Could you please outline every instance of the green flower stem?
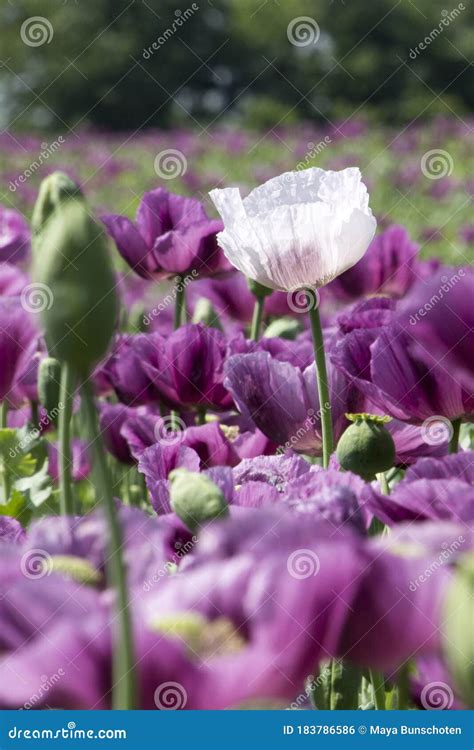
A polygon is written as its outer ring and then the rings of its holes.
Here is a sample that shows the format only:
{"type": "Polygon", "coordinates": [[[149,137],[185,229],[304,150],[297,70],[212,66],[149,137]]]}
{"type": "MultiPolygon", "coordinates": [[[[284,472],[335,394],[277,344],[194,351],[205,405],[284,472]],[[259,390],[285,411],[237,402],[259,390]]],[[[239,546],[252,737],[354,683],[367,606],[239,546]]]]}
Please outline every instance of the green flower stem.
{"type": "Polygon", "coordinates": [[[308,295],[309,317],[311,326],[314,348],[317,377],[317,382],[322,429],[323,457],[323,467],[327,468],[329,460],[334,448],[334,444],[333,431],[327,372],[324,347],[324,342],[318,306],[314,307],[314,293],[308,289],[308,295]]]}
{"type": "Polygon", "coordinates": [[[370,680],[372,685],[375,710],[385,710],[385,694],[384,681],[382,675],[378,672],[374,670],[370,670],[370,680]]]}
{"type": "Polygon", "coordinates": [[[0,406],[0,429],[6,429],[7,427],[8,407],[8,403],[5,401],[3,401],[0,406]]]}
{"type": "Polygon", "coordinates": [[[38,427],[39,423],[39,415],[38,402],[34,400],[30,402],[31,410],[31,422],[34,428],[38,427]]]}
{"type": "Polygon", "coordinates": [[[116,616],[114,620],[117,629],[113,635],[113,681],[112,708],[116,710],[133,710],[136,693],[135,683],[134,654],[132,628],[128,603],[126,576],[122,553],[122,536],[112,492],[112,486],[101,435],[98,428],[95,405],[90,385],[87,381],[81,388],[82,401],[93,460],[96,497],[103,505],[107,520],[109,535],[108,575],[116,593],[116,616]]]}
{"type": "Polygon", "coordinates": [[[202,425],[206,424],[206,407],[204,406],[199,406],[197,409],[196,420],[197,425],[202,425]]]}
{"type": "Polygon", "coordinates": [[[449,453],[457,453],[459,445],[459,440],[461,424],[461,419],[457,418],[452,420],[451,424],[452,424],[453,431],[451,439],[449,445],[449,453]]]}
{"type": "Polygon", "coordinates": [[[265,296],[255,296],[255,301],[252,321],[250,335],[250,339],[256,341],[260,338],[260,333],[262,324],[264,308],[265,300],[265,296]]]}
{"type": "Polygon", "coordinates": [[[186,315],[186,311],[185,288],[182,277],[178,275],[176,282],[176,296],[175,300],[174,323],[174,328],[175,330],[185,323],[186,315]]]}
{"type": "Polygon", "coordinates": [[[381,494],[388,495],[390,494],[390,488],[388,483],[387,476],[385,472],[382,472],[376,475],[380,485],[381,494]]]}
{"type": "Polygon", "coordinates": [[[400,710],[405,710],[409,708],[410,702],[410,696],[409,673],[410,675],[409,663],[406,663],[399,668],[397,688],[398,688],[398,704],[397,708],[400,710]]]}
{"type": "Polygon", "coordinates": [[[59,411],[58,424],[59,454],[59,476],[60,498],[60,509],[62,515],[74,515],[74,501],[72,487],[72,460],[71,437],[71,422],[73,406],[73,395],[75,378],[69,365],[64,362],[61,368],[60,395],[59,402],[62,406],[59,411]]]}

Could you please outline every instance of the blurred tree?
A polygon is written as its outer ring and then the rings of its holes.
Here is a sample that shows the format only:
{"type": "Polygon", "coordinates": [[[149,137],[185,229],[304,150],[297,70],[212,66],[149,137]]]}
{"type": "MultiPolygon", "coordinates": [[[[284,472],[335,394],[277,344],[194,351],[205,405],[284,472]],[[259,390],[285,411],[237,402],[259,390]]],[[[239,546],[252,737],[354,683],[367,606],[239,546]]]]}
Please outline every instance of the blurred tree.
{"type": "Polygon", "coordinates": [[[379,0],[374,4],[359,0],[203,0],[185,5],[179,0],[24,0],[0,0],[0,99],[4,127],[48,127],[55,130],[91,125],[124,130],[153,126],[222,124],[237,119],[251,125],[269,127],[301,117],[325,121],[371,113],[387,121],[400,121],[451,109],[461,112],[474,109],[471,60],[474,35],[474,6],[468,0],[445,10],[445,0],[379,0]],[[418,48],[426,37],[430,40],[423,51],[418,48]]]}

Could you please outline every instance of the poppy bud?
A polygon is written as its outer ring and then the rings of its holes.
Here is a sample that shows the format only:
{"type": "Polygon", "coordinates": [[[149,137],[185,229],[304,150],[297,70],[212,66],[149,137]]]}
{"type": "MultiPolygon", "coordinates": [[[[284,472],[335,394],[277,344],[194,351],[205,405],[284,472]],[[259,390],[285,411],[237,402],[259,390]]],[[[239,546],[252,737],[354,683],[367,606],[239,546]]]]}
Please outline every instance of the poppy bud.
{"type": "Polygon", "coordinates": [[[38,249],[33,276],[36,283],[48,290],[48,303],[42,311],[42,320],[51,355],[67,363],[79,373],[87,374],[93,366],[106,352],[115,328],[118,307],[115,289],[116,283],[112,268],[105,237],[101,228],[91,217],[83,201],[71,198],[54,211],[38,236],[38,249]]]}
{"type": "Polygon", "coordinates": [[[64,173],[58,171],[51,174],[42,181],[37,199],[34,207],[31,225],[33,237],[34,239],[44,227],[47,221],[59,205],[66,200],[73,197],[83,197],[80,188],[64,173]]]}
{"type": "Polygon", "coordinates": [[[38,376],[38,391],[39,401],[46,410],[48,414],[53,413],[57,410],[60,398],[61,363],[53,357],[46,357],[39,363],[38,376]]]}
{"type": "Polygon", "coordinates": [[[280,337],[289,340],[294,340],[301,331],[301,327],[298,321],[288,317],[282,317],[272,321],[266,328],[264,334],[263,333],[264,338],[280,337]]]}
{"type": "Polygon", "coordinates": [[[199,298],[195,306],[192,322],[193,324],[201,323],[207,326],[222,330],[222,327],[218,315],[210,301],[206,298],[199,298]]]}
{"type": "Polygon", "coordinates": [[[202,524],[214,519],[226,517],[229,513],[227,503],[221,490],[204,474],[194,473],[184,469],[176,469],[169,474],[170,487],[170,503],[173,510],[193,533],[197,531],[202,524]]]}
{"type": "MultiPolygon", "coordinates": [[[[460,558],[454,579],[448,590],[445,602],[444,633],[444,649],[447,662],[453,677],[454,684],[466,708],[474,709],[474,642],[472,636],[472,625],[473,617],[472,594],[474,587],[474,555],[470,553],[460,558]]],[[[452,694],[439,697],[448,703],[452,702],[452,694]]],[[[435,708],[450,708],[450,705],[436,705],[435,708]]]]}
{"type": "Polygon", "coordinates": [[[376,473],[381,473],[392,467],[395,461],[395,446],[392,436],[385,426],[391,418],[367,414],[346,414],[346,417],[354,423],[348,427],[340,439],[337,448],[337,457],[342,468],[357,474],[367,481],[374,481],[376,473]]]}

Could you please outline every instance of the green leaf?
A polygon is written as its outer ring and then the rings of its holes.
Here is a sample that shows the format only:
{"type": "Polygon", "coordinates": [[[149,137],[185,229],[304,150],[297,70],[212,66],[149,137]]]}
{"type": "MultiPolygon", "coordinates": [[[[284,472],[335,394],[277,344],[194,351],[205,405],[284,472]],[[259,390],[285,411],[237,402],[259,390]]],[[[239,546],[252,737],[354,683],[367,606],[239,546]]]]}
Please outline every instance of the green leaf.
{"type": "Polygon", "coordinates": [[[48,461],[45,460],[40,470],[30,476],[19,479],[14,483],[14,488],[24,494],[30,504],[35,508],[41,506],[51,495],[53,490],[51,477],[48,472],[48,461]]]}
{"type": "Polygon", "coordinates": [[[14,489],[8,502],[0,504],[0,515],[8,516],[17,519],[24,527],[28,524],[31,518],[32,513],[30,508],[28,506],[27,500],[22,493],[14,489]]]}

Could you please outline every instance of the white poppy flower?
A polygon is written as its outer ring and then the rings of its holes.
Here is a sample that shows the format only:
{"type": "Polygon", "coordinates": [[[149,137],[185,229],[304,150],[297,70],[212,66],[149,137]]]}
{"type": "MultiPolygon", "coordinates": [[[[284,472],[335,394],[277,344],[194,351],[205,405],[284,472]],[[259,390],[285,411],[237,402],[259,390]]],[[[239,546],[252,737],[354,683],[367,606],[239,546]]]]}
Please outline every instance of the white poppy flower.
{"type": "Polygon", "coordinates": [[[218,234],[218,241],[229,261],[248,277],[274,289],[293,291],[306,287],[321,287],[359,261],[366,251],[375,233],[376,221],[368,204],[369,196],[358,168],[348,168],[337,172],[310,168],[306,170],[285,173],[268,181],[255,189],[243,200],[238,188],[214,189],[210,195],[224,222],[224,230],[218,234]]]}

